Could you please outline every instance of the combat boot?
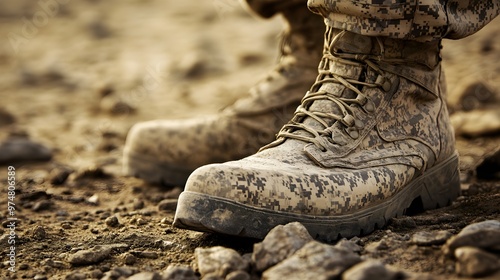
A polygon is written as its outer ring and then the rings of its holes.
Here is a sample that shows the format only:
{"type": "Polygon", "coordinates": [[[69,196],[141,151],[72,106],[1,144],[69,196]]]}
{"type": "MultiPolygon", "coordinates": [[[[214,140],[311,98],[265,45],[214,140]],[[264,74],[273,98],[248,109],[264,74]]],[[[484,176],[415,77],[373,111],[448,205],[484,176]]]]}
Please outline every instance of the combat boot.
{"type": "Polygon", "coordinates": [[[129,131],[124,151],[124,170],[126,174],[136,176],[150,182],[171,185],[183,185],[191,172],[202,165],[239,159],[254,153],[265,144],[272,142],[280,128],[291,118],[305,92],[317,76],[317,63],[321,58],[324,32],[325,28],[322,17],[310,14],[304,2],[281,11],[288,24],[284,32],[281,47],[281,56],[277,67],[251,89],[248,94],[218,114],[212,116],[183,120],[157,120],[137,124],[129,131]]]}
{"type": "Polygon", "coordinates": [[[180,197],[174,223],[175,227],[257,238],[262,238],[276,225],[297,221],[302,223],[314,238],[328,241],[366,234],[385,225],[389,219],[402,215],[410,207],[429,209],[447,205],[459,194],[458,156],[454,147],[454,138],[446,107],[444,79],[440,64],[440,41],[424,43],[379,37],[368,37],[328,27],[325,37],[325,49],[316,81],[306,94],[291,121],[282,128],[275,141],[261,149],[258,153],[238,161],[210,165],[199,168],[190,176],[180,197]]]}

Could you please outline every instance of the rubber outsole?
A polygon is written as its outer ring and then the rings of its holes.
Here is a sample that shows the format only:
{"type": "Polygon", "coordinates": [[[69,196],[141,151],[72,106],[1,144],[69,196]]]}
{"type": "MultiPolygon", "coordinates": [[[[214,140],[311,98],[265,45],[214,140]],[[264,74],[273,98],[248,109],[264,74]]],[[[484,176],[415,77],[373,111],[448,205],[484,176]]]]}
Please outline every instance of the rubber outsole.
{"type": "Polygon", "coordinates": [[[149,183],[165,185],[166,186],[184,186],[189,176],[195,169],[185,169],[175,166],[141,155],[135,154],[129,151],[124,151],[124,159],[123,170],[126,175],[133,176],[144,180],[149,183]]]}
{"type": "Polygon", "coordinates": [[[380,204],[371,207],[351,214],[325,217],[274,211],[250,206],[226,199],[199,193],[185,191],[180,196],[174,222],[175,227],[200,231],[213,232],[244,237],[263,239],[271,229],[278,225],[293,222],[300,222],[307,228],[312,237],[329,243],[344,237],[347,238],[367,234],[386,225],[391,218],[402,216],[414,201],[418,200],[424,210],[433,209],[449,205],[460,193],[460,186],[458,166],[458,156],[456,152],[452,157],[427,171],[393,196],[380,204]]]}

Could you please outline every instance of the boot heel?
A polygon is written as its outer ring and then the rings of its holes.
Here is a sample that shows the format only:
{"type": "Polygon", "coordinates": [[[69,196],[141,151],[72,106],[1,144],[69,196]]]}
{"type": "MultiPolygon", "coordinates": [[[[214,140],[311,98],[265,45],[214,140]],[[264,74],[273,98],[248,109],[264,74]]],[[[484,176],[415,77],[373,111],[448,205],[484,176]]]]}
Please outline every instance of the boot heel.
{"type": "Polygon", "coordinates": [[[459,162],[457,153],[456,153],[442,164],[436,167],[428,174],[424,174],[425,178],[424,178],[422,191],[420,197],[422,204],[424,210],[436,209],[445,206],[450,205],[452,201],[456,199],[460,194],[459,162]]]}

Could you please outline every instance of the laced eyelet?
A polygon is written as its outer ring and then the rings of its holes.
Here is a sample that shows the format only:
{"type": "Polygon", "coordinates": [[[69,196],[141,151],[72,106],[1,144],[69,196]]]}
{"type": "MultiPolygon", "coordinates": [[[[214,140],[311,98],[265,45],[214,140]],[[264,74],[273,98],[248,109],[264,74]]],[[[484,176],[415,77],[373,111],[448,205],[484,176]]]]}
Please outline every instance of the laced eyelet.
{"type": "Polygon", "coordinates": [[[363,106],[368,102],[368,98],[366,96],[362,95],[358,95],[356,98],[356,99],[359,103],[362,107],[363,106]]]}
{"type": "Polygon", "coordinates": [[[386,77],[382,75],[379,75],[374,83],[380,86],[386,92],[390,91],[391,87],[392,89],[392,84],[390,80],[386,77]]]}
{"type": "Polygon", "coordinates": [[[364,123],[362,121],[358,120],[356,120],[355,123],[355,127],[358,129],[360,129],[364,127],[364,123]]]}
{"type": "Polygon", "coordinates": [[[354,125],[355,121],[354,117],[351,115],[347,115],[342,119],[344,120],[342,120],[345,125],[349,127],[352,127],[354,125]]]}
{"type": "Polygon", "coordinates": [[[371,113],[375,112],[375,107],[374,103],[370,100],[362,107],[367,111],[365,112],[371,113]]]}
{"type": "Polygon", "coordinates": [[[383,83],[382,87],[384,91],[388,92],[390,91],[392,87],[392,83],[388,80],[387,80],[383,83]]]}
{"type": "Polygon", "coordinates": [[[355,128],[349,128],[347,129],[346,130],[347,134],[348,133],[350,137],[354,139],[358,139],[360,135],[359,136],[359,131],[355,128]]]}

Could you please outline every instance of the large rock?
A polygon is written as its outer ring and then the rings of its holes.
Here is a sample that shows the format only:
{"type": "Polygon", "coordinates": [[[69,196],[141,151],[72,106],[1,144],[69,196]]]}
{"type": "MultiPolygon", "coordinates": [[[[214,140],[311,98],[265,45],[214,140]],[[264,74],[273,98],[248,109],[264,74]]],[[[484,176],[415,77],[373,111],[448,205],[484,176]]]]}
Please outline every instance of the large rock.
{"type": "Polygon", "coordinates": [[[19,162],[42,161],[49,161],[52,157],[52,151],[46,147],[41,144],[34,142],[27,138],[14,137],[8,139],[4,142],[0,144],[0,164],[11,164],[19,162]]]}
{"type": "Polygon", "coordinates": [[[195,248],[195,257],[197,261],[199,271],[202,277],[209,274],[213,276],[218,276],[224,278],[230,273],[234,271],[242,270],[244,271],[248,269],[249,265],[248,261],[242,258],[239,253],[232,249],[216,246],[218,247],[206,248],[195,248]]]}
{"type": "Polygon", "coordinates": [[[500,258],[495,255],[489,253],[477,248],[473,247],[461,247],[456,249],[454,254],[457,260],[456,267],[456,272],[460,275],[467,277],[479,277],[486,276],[495,272],[500,271],[500,258]]]}
{"type": "Polygon", "coordinates": [[[163,280],[196,280],[200,279],[196,276],[194,271],[188,266],[171,265],[167,267],[167,269],[163,272],[162,277],[163,275],[163,280]]]}
{"type": "Polygon", "coordinates": [[[361,258],[357,255],[349,251],[341,249],[315,241],[311,241],[305,245],[293,255],[285,260],[265,271],[262,276],[262,279],[281,279],[294,280],[313,279],[318,280],[337,279],[346,270],[356,264],[361,262],[361,258]]]}
{"type": "Polygon", "coordinates": [[[125,279],[130,280],[162,280],[162,278],[158,273],[152,272],[142,272],[133,275],[125,279]]]}
{"type": "Polygon", "coordinates": [[[487,250],[493,250],[497,251],[500,250],[500,221],[494,220],[489,220],[483,222],[472,224],[464,228],[459,234],[448,240],[444,248],[445,253],[450,256],[453,255],[454,251],[458,248],[467,246],[481,248],[487,250]]]}
{"type": "Polygon", "coordinates": [[[342,278],[344,280],[370,280],[377,279],[392,280],[401,279],[402,275],[395,271],[388,269],[384,264],[379,261],[372,260],[368,260],[355,265],[343,273],[342,278]]]}
{"type": "Polygon", "coordinates": [[[411,242],[417,245],[422,246],[441,245],[445,243],[452,235],[453,234],[448,231],[444,230],[439,230],[441,231],[420,231],[412,235],[411,242]]]}
{"type": "Polygon", "coordinates": [[[288,257],[304,246],[307,243],[313,240],[305,227],[301,223],[296,222],[285,225],[281,225],[277,226],[271,230],[262,242],[254,245],[254,251],[252,255],[252,261],[255,265],[256,270],[260,272],[280,262],[288,257]]]}

